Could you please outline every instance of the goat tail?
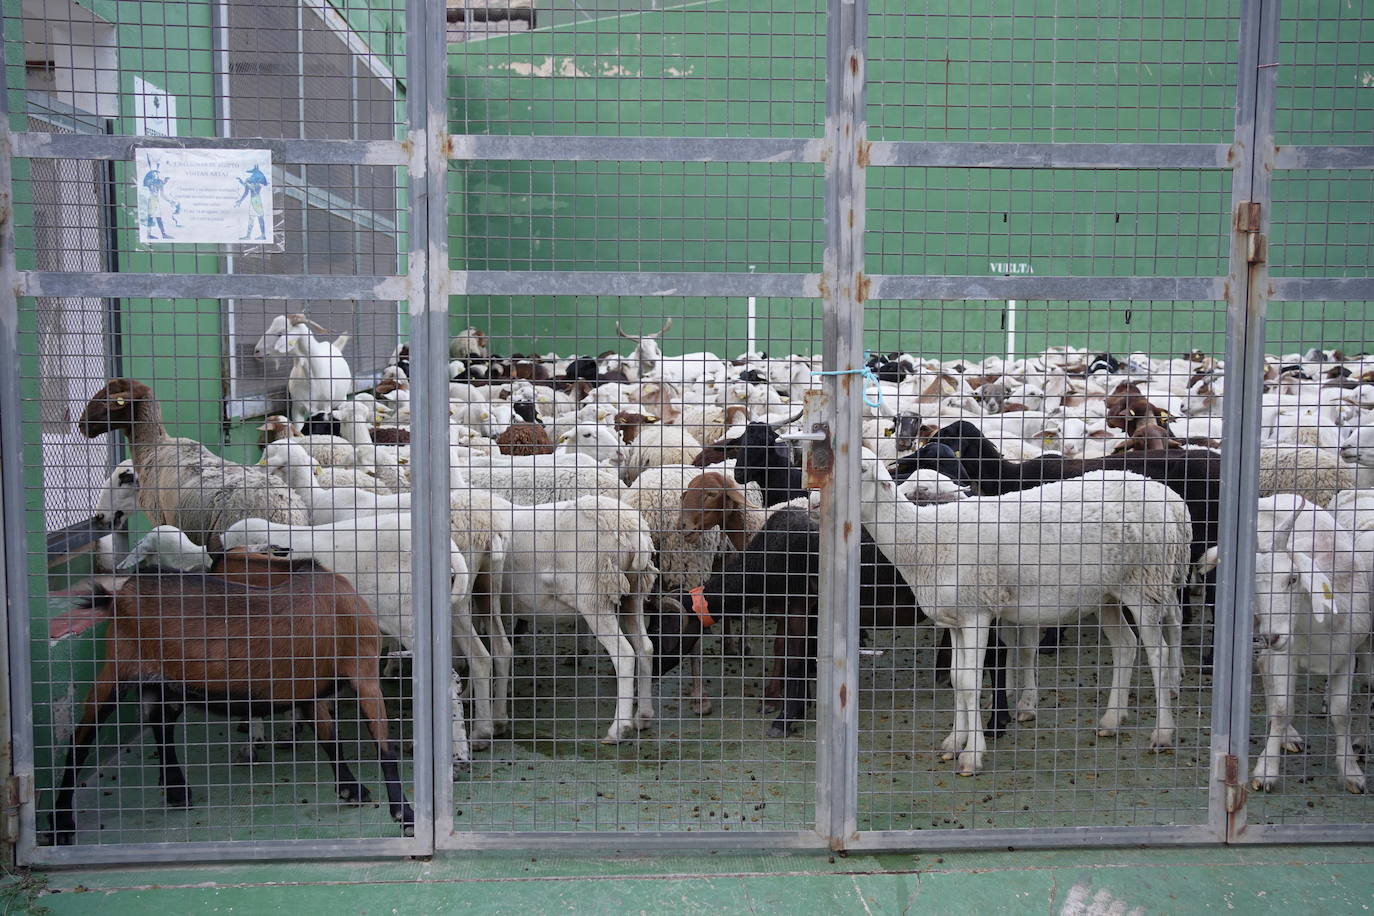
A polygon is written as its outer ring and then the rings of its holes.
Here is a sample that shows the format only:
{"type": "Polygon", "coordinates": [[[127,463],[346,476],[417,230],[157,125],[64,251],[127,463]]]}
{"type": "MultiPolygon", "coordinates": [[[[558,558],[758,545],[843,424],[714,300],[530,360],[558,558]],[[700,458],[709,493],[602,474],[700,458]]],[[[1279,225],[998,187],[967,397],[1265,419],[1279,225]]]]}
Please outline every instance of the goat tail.
{"type": "Polygon", "coordinates": [[[88,592],[77,600],[71,609],[49,620],[49,639],[53,641],[81,633],[99,623],[114,618],[114,591],[100,582],[92,581],[88,592]]]}

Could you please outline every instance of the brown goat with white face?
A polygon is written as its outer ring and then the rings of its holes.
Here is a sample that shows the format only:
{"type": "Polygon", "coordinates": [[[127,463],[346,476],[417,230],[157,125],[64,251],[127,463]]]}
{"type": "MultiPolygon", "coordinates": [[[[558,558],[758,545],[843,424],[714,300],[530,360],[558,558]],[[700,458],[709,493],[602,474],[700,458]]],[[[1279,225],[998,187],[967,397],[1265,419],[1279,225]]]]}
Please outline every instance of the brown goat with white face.
{"type": "Polygon", "coordinates": [[[151,707],[149,722],[159,747],[161,778],[170,806],[187,808],[192,800],[170,734],[185,701],[202,701],[214,708],[247,713],[296,707],[313,708],[317,736],[335,769],[340,798],[365,804],[371,796],[341,759],[329,700],[342,682],[352,685],[378,750],[392,816],[411,834],[415,818],[401,787],[396,753],[390,742],[378,674],[381,636],[376,617],[347,580],[309,560],[293,561],[236,550],[219,560],[209,575],[152,572],[129,577],[114,593],[98,589],[84,606],[51,622],[49,634],[66,635],[107,618],[111,622],[103,641],[106,659],[88,696],[67,756],[52,815],[53,840],[60,845],[75,841],[74,790],[81,765],[101,723],[115,710],[121,692],[137,686],[151,707]]]}

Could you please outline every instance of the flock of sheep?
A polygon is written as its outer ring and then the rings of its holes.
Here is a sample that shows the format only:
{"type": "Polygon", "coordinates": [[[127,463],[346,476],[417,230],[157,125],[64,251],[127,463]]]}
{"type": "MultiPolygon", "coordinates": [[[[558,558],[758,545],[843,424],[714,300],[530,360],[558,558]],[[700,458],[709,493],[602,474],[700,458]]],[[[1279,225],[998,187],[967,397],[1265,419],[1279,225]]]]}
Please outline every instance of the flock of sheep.
{"type": "MultiPolygon", "coordinates": [[[[803,392],[820,383],[814,358],[662,354],[658,333],[636,337],[628,355],[493,357],[483,332],[470,327],[450,343],[451,607],[456,657],[466,663],[466,686],[452,673],[452,762],[461,765],[509,726],[515,618],[579,616],[613,662],[616,706],[601,741],[615,743],[642,732],[654,720],[654,680],[683,660],[693,667],[692,709],[708,714],[712,703],[700,676],[699,637],[718,624],[763,614],[779,621],[768,695],[780,702],[771,734],[787,735],[805,715],[816,630],[820,528],[787,432],[799,419],[803,392]]],[[[1182,666],[1182,628],[1214,611],[1224,366],[1198,352],[1171,359],[1090,353],[1063,346],[1022,360],[935,361],[898,353],[869,359],[861,460],[861,626],[905,626],[929,618],[949,636],[946,668],[956,695],[953,727],[940,749],[963,776],[980,772],[989,735],[1036,717],[1036,659],[1045,631],[1097,614],[1112,647],[1112,678],[1098,734],[1113,735],[1129,715],[1132,671],[1143,643],[1156,697],[1150,749],[1171,748],[1182,666]],[[993,719],[983,726],[983,669],[994,674],[993,719]]],[[[309,705],[326,750],[333,741],[327,699],[342,670],[362,697],[376,697],[376,637],[412,642],[408,352],[403,345],[373,391],[359,394],[338,343],[302,315],[281,315],[254,351],[291,357],[290,414],[266,418],[259,465],[229,463],[196,441],[168,436],[154,391],[133,379],[113,379],[93,396],[78,424],[87,437],[122,431],[131,457],[111,475],[96,511],[110,521],[142,511],[154,529],[81,606],[51,622],[56,637],[111,617],[103,668],[72,745],[53,819],[56,842],[72,841],[71,790],[93,730],[117,690],[139,684],[160,740],[169,804],[190,803],[167,733],[187,695],[261,711],[309,705]],[[198,624],[150,638],[139,623],[196,614],[198,624]],[[245,657],[206,657],[206,633],[238,644],[245,657]],[[346,620],[331,640],[305,639],[329,613],[346,620]],[[207,595],[218,588],[247,612],[231,621],[207,595]],[[331,602],[303,598],[302,577],[329,590],[331,602]],[[305,693],[279,690],[283,676],[307,684],[305,693]],[[363,646],[373,659],[345,664],[363,646]]],[[[1277,787],[1280,753],[1303,740],[1291,724],[1296,672],[1324,673],[1341,785],[1353,793],[1366,789],[1349,708],[1357,676],[1368,677],[1374,532],[1374,360],[1315,350],[1265,362],[1255,626],[1270,735],[1252,773],[1255,788],[1277,787]]],[[[368,712],[383,760],[393,817],[409,823],[384,725],[368,712]]],[[[367,797],[333,751],[341,798],[367,797]]]]}

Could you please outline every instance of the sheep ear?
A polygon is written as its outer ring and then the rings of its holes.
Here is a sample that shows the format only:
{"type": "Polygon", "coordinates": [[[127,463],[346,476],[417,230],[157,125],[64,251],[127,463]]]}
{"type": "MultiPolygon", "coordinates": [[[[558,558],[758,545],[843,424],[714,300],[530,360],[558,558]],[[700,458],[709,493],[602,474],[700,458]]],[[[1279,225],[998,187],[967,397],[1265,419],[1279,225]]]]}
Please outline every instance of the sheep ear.
{"type": "Polygon", "coordinates": [[[1310,597],[1313,610],[1313,616],[1316,623],[1325,624],[1328,619],[1338,612],[1334,590],[1328,576],[1320,569],[1312,558],[1303,554],[1292,554],[1300,584],[1310,597]]]}

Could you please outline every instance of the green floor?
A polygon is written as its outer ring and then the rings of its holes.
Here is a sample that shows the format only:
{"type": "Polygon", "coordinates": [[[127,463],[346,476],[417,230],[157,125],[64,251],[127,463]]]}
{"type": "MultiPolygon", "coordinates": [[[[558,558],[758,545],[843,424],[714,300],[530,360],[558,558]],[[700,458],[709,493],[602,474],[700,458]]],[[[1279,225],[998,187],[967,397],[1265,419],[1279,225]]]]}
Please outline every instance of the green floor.
{"type": "Polygon", "coordinates": [[[821,854],[744,853],[587,856],[527,854],[446,854],[431,861],[176,867],[66,871],[32,876],[0,893],[0,910],[11,913],[44,907],[52,914],[240,913],[357,914],[451,912],[533,914],[568,911],[591,913],[896,913],[900,912],[1102,914],[1190,913],[1207,911],[1314,913],[1366,912],[1374,906],[1374,846],[1034,851],[828,857],[821,854]]]}

